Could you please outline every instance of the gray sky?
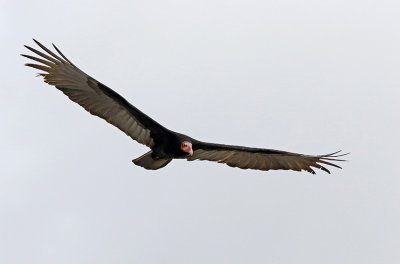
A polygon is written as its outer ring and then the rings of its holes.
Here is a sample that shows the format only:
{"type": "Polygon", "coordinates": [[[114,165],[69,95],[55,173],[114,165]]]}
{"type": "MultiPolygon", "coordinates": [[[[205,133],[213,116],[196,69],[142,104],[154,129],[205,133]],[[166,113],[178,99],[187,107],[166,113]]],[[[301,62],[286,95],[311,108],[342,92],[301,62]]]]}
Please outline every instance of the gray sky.
{"type": "Polygon", "coordinates": [[[0,0],[1,68],[0,111],[2,115],[0,149],[0,263],[308,263],[400,263],[400,210],[399,136],[400,62],[400,6],[397,1],[336,0],[332,1],[221,1],[122,1],[10,1],[0,0]],[[265,172],[235,169],[210,162],[175,161],[159,171],[147,171],[132,164],[131,160],[148,150],[102,120],[89,114],[58,91],[35,76],[37,71],[22,66],[27,60],[17,54],[26,53],[23,44],[33,45],[32,36],[48,46],[54,42],[70,60],[86,72],[115,90],[140,109],[167,127],[206,141],[271,148],[308,154],[324,154],[341,149],[352,152],[342,170],[332,168],[332,175],[277,171],[265,172]]]}

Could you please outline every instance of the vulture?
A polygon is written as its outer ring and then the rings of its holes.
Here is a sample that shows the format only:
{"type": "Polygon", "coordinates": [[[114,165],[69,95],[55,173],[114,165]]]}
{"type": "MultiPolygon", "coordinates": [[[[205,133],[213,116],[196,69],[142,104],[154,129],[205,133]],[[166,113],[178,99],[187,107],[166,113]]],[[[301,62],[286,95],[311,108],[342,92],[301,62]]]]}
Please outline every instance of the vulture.
{"type": "Polygon", "coordinates": [[[33,52],[36,56],[21,54],[23,56],[38,63],[28,63],[24,65],[43,71],[37,76],[42,76],[45,82],[56,87],[73,101],[81,106],[93,115],[100,117],[124,132],[134,140],[149,147],[150,151],[132,161],[133,163],[146,169],[153,170],[162,168],[175,159],[185,159],[189,161],[200,160],[212,161],[243,169],[267,170],[284,170],[305,171],[315,174],[315,168],[331,173],[325,166],[340,167],[333,162],[346,161],[339,158],[347,154],[341,154],[340,151],[324,155],[307,155],[277,150],[209,143],[194,139],[186,135],[169,130],[148,116],[130,103],[115,91],[85,73],[64,56],[58,48],[53,44],[54,48],[58,55],[34,39],[35,43],[43,50],[33,48],[25,45],[27,49],[33,52]]]}

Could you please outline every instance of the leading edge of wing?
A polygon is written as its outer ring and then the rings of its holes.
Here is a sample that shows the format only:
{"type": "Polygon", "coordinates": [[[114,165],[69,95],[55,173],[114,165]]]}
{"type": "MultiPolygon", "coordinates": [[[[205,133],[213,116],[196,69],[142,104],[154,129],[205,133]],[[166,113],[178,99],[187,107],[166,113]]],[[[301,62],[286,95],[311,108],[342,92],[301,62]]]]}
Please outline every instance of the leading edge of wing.
{"type": "MultiPolygon", "coordinates": [[[[47,72],[39,74],[44,77],[46,82],[57,87],[57,88],[65,93],[73,101],[79,104],[91,113],[102,118],[116,126],[128,134],[127,128],[119,120],[119,126],[117,121],[110,122],[110,118],[106,113],[100,112],[95,109],[91,109],[81,102],[83,98],[75,98],[78,96],[83,96],[83,92],[85,92],[84,96],[88,96],[88,89],[89,87],[94,90],[91,92],[102,93],[128,112],[143,128],[148,129],[153,136],[161,132],[168,131],[168,130],[131,104],[124,98],[113,90],[89,76],[78,68],[68,60],[53,43],[53,46],[60,56],[59,56],[34,39],[35,42],[45,53],[25,45],[25,47],[40,57],[35,57],[30,55],[20,54],[23,56],[42,64],[38,64],[28,63],[24,65],[31,67],[47,72]],[[81,87],[86,85],[87,87],[81,87]],[[74,93],[76,95],[70,95],[74,93]]],[[[90,94],[92,100],[95,100],[93,94],[90,94]]],[[[143,131],[137,132],[143,136],[143,131]]],[[[102,102],[101,100],[93,102],[96,103],[102,102]]],[[[101,98],[105,100],[108,98],[101,98]]]]}
{"type": "Polygon", "coordinates": [[[332,166],[338,168],[342,168],[333,162],[347,161],[339,158],[350,153],[339,154],[340,151],[328,154],[315,156],[283,151],[279,150],[255,148],[240,146],[229,145],[210,143],[195,141],[193,145],[194,152],[193,156],[186,158],[190,161],[195,160],[205,160],[214,161],[220,163],[224,163],[232,167],[236,167],[244,169],[271,170],[276,170],[278,169],[299,171],[304,170],[314,174],[315,172],[312,167],[320,169],[330,174],[330,171],[322,165],[332,166]]]}

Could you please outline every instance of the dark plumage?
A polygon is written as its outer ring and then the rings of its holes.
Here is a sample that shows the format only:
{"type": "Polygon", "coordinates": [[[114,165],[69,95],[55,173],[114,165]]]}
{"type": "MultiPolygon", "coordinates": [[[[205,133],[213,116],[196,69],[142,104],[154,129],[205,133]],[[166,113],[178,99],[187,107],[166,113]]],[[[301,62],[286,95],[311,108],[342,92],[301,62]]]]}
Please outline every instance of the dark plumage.
{"type": "Polygon", "coordinates": [[[132,161],[137,165],[149,169],[158,169],[164,167],[174,158],[186,159],[190,161],[197,160],[206,160],[213,161],[244,169],[273,170],[281,169],[285,170],[306,171],[315,174],[314,167],[330,173],[324,165],[340,168],[334,161],[344,161],[337,158],[344,155],[337,152],[331,154],[316,156],[300,154],[276,150],[207,143],[196,140],[188,136],[169,130],[152,119],[135,107],[114,91],[86,74],[69,61],[58,49],[53,43],[53,45],[59,55],[55,54],[40,43],[34,40],[46,53],[27,46],[25,47],[39,56],[21,55],[41,64],[28,63],[24,65],[44,71],[40,75],[44,77],[44,81],[60,90],[72,100],[80,105],[92,114],[104,119],[124,132],[133,139],[149,147],[151,151],[132,161]]]}

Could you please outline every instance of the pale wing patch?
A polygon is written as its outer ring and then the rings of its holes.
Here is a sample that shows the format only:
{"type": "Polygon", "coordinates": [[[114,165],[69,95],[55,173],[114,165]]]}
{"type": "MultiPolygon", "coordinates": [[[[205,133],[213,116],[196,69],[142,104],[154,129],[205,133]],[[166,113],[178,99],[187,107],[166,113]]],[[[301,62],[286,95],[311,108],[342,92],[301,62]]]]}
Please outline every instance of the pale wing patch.
{"type": "Polygon", "coordinates": [[[242,169],[271,170],[290,170],[299,171],[304,170],[314,174],[316,174],[312,167],[320,169],[330,173],[328,169],[321,165],[321,162],[323,164],[340,168],[339,166],[328,161],[344,161],[336,158],[346,154],[336,155],[338,152],[330,154],[318,156],[312,156],[293,153],[272,154],[268,154],[255,152],[251,152],[243,150],[209,150],[197,149],[192,156],[186,159],[190,161],[197,160],[202,160],[215,161],[219,163],[224,163],[232,167],[237,167],[242,169]]]}
{"type": "Polygon", "coordinates": [[[41,44],[36,42],[42,49],[46,51],[49,55],[27,46],[27,48],[41,57],[39,58],[28,55],[22,55],[28,58],[43,64],[33,64],[29,63],[25,65],[47,72],[40,74],[48,84],[55,86],[65,94],[73,101],[80,105],[92,114],[104,119],[124,132],[129,136],[140,143],[152,147],[154,143],[150,135],[150,130],[145,128],[128,110],[105,93],[99,88],[100,83],[86,74],[74,65],[57,50],[64,59],[61,58],[49,50],[41,44]]]}

